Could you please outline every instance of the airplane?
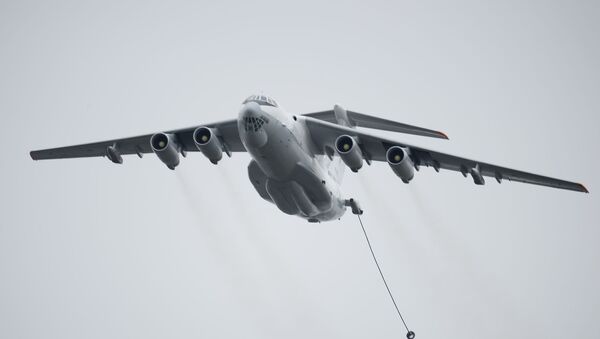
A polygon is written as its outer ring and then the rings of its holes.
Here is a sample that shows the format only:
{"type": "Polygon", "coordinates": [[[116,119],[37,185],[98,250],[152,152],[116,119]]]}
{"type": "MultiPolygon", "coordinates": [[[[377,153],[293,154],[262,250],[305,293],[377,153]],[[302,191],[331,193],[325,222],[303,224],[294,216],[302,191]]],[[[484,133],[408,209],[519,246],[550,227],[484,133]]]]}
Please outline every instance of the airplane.
{"type": "Polygon", "coordinates": [[[147,153],[154,153],[171,171],[180,164],[180,155],[184,157],[190,152],[200,151],[212,164],[217,164],[225,154],[231,158],[232,152],[248,152],[252,159],[248,166],[248,176],[259,195],[286,214],[298,216],[312,222],[324,222],[341,218],[349,206],[354,214],[363,214],[356,199],[344,199],[340,190],[341,181],[345,167],[356,173],[366,163],[370,165],[373,161],[387,162],[392,170],[407,185],[422,166],[431,167],[437,172],[442,169],[460,172],[465,177],[470,176],[476,185],[485,185],[485,177],[494,178],[498,183],[508,180],[588,193],[587,189],[581,184],[539,175],[455,156],[376,136],[356,128],[359,127],[444,139],[449,139],[444,133],[352,111],[335,104],[332,110],[301,114],[289,114],[271,97],[264,95],[252,95],[243,102],[237,118],[210,124],[131,137],[65,147],[31,151],[30,155],[33,160],[90,157],[106,157],[114,163],[123,164],[123,155],[137,154],[140,158],[147,153]]]}

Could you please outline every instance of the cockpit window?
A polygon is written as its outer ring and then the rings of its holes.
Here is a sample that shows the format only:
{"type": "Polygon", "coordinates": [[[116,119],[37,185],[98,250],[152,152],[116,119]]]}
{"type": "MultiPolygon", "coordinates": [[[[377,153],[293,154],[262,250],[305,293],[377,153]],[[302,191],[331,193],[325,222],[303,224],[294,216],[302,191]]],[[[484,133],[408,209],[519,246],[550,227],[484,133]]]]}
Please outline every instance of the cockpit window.
{"type": "Polygon", "coordinates": [[[266,105],[275,107],[279,107],[279,106],[275,100],[267,96],[261,95],[253,95],[249,97],[241,104],[245,104],[249,102],[255,102],[259,104],[260,105],[266,105]]]}

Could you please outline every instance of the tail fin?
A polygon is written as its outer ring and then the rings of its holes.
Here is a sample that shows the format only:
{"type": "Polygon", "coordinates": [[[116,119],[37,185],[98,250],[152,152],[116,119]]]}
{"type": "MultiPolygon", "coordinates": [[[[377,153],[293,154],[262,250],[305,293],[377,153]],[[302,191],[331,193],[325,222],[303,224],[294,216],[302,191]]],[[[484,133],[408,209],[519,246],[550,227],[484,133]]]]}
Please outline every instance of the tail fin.
{"type": "Polygon", "coordinates": [[[304,114],[304,115],[342,125],[352,127],[356,126],[375,129],[397,132],[401,133],[417,135],[444,139],[448,139],[447,135],[442,132],[393,121],[369,115],[346,110],[339,105],[335,105],[333,110],[304,114]]]}

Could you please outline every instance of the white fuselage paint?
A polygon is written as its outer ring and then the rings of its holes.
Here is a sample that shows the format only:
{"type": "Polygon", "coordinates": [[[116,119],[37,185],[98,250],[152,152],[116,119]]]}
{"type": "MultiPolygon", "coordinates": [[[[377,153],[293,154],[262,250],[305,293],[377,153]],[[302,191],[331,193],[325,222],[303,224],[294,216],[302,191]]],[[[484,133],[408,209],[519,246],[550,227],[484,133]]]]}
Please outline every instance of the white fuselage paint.
{"type": "Polygon", "coordinates": [[[250,102],[242,106],[238,119],[238,130],[242,142],[253,159],[248,167],[249,177],[261,197],[273,203],[284,213],[299,216],[313,222],[326,221],[339,218],[344,214],[346,208],[339,189],[343,168],[340,158],[336,155],[331,158],[320,151],[318,152],[302,119],[297,119],[277,107],[250,102]]]}

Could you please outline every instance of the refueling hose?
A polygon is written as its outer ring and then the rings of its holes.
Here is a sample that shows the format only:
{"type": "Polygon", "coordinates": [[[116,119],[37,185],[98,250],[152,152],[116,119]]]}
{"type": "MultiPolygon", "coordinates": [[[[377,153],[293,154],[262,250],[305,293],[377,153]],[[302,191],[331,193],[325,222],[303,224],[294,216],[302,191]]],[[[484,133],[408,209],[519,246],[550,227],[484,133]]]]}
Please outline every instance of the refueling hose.
{"type": "Polygon", "coordinates": [[[409,339],[415,339],[415,332],[411,331],[408,327],[403,317],[395,300],[387,282],[382,271],[374,252],[372,247],[368,236],[360,216],[362,213],[362,209],[359,213],[355,213],[358,218],[364,235],[370,251],[378,270],[384,284],[394,306],[398,315],[404,326],[407,332],[406,337],[409,339]]]}

